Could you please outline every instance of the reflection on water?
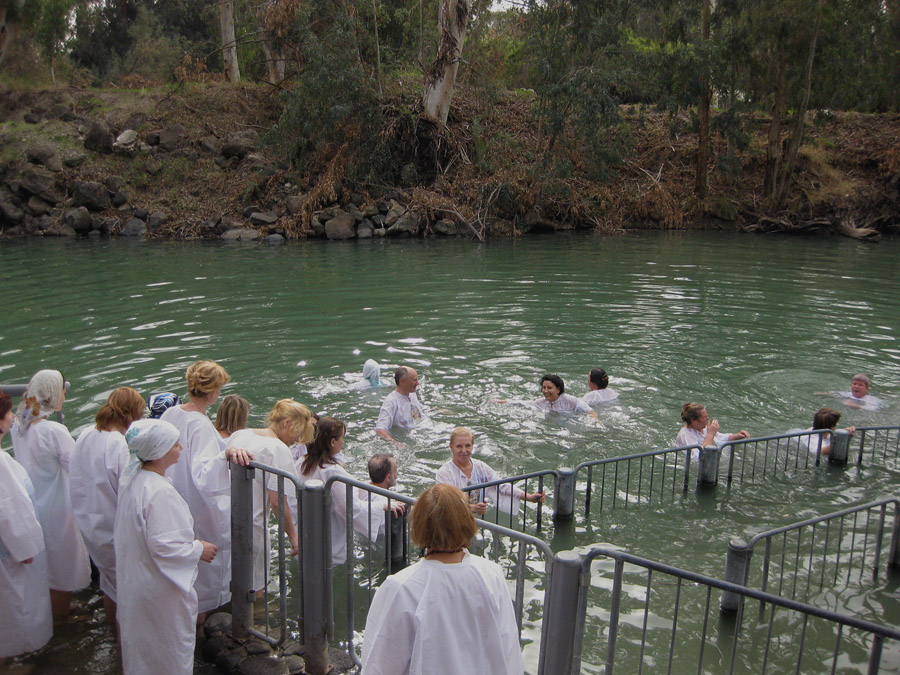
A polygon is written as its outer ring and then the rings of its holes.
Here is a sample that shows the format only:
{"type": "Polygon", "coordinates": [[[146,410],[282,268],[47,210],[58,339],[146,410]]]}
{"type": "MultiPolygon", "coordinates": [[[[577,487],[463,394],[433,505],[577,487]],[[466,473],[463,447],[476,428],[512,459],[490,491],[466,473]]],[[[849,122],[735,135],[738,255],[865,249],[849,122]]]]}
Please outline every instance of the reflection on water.
{"type": "MultiPolygon", "coordinates": [[[[433,416],[396,451],[406,493],[416,493],[448,457],[448,431],[462,423],[477,430],[476,452],[502,473],[511,474],[670,446],[681,424],[679,412],[684,401],[704,401],[726,431],[745,429],[756,435],[810,426],[814,410],[836,402],[816,393],[845,388],[854,372],[868,372],[886,405],[880,414],[845,409],[842,424],[896,423],[900,388],[897,240],[870,246],[853,241],[655,232],[619,238],[577,236],[491,242],[361,241],[344,244],[317,242],[280,247],[166,243],[55,241],[3,242],[0,248],[5,294],[0,346],[0,382],[25,382],[39,367],[58,367],[74,385],[64,412],[73,433],[90,423],[101,402],[115,386],[132,385],[145,395],[165,389],[184,394],[183,372],[196,358],[216,358],[234,378],[224,393],[239,393],[252,402],[251,421],[258,426],[275,400],[290,395],[348,423],[349,470],[357,477],[365,476],[365,458],[384,447],[374,434],[374,421],[385,389],[351,390],[366,358],[379,360],[386,378],[398,363],[412,364],[422,376],[420,391],[433,416]],[[601,410],[599,420],[542,413],[518,403],[539,397],[539,379],[546,371],[561,374],[570,393],[585,394],[589,368],[600,365],[608,371],[620,401],[601,410]]],[[[870,467],[837,472],[821,469],[765,482],[720,487],[714,494],[699,497],[692,492],[651,507],[635,504],[564,532],[545,531],[557,548],[607,542],[649,557],[719,576],[728,539],[897,491],[897,473],[870,467]]],[[[873,591],[860,603],[872,616],[899,621],[896,603],[873,591]]],[[[602,654],[586,655],[586,672],[602,659],[602,654]]]]}

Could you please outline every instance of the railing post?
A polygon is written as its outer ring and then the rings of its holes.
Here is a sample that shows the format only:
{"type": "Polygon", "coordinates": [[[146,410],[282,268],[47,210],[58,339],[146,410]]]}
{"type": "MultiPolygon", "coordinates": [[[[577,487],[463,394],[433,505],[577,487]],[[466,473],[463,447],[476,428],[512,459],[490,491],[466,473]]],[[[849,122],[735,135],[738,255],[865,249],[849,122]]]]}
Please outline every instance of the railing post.
{"type": "Polygon", "coordinates": [[[894,514],[888,561],[888,566],[895,568],[900,568],[900,509],[896,503],[894,505],[894,514]]]}
{"type": "Polygon", "coordinates": [[[716,485],[718,481],[718,470],[721,451],[719,447],[715,445],[708,445],[701,448],[700,453],[698,476],[698,485],[703,487],[716,485]]]}
{"type": "Polygon", "coordinates": [[[329,671],[328,658],[328,618],[330,614],[330,590],[327,580],[327,566],[331,560],[331,548],[328,544],[327,529],[330,525],[329,516],[326,506],[324,483],[316,478],[306,482],[300,495],[302,506],[301,542],[303,573],[303,619],[305,642],[305,672],[311,675],[323,675],[329,671]]]}
{"type": "Polygon", "coordinates": [[[844,429],[836,429],[833,433],[831,446],[828,458],[830,463],[840,465],[845,465],[848,459],[849,451],[850,436],[849,432],[844,429]]]}
{"type": "Polygon", "coordinates": [[[396,514],[389,512],[385,515],[387,520],[385,529],[386,535],[385,547],[386,557],[386,564],[389,574],[395,573],[404,567],[406,563],[406,559],[404,546],[405,542],[405,531],[406,513],[396,514]]]}
{"type": "Polygon", "coordinates": [[[556,477],[555,494],[555,507],[553,518],[556,521],[572,520],[574,512],[576,473],[574,469],[570,467],[561,467],[556,477]]]}
{"type": "Polygon", "coordinates": [[[253,620],[253,604],[255,597],[255,589],[251,589],[253,576],[253,489],[255,470],[230,463],[231,477],[231,562],[232,574],[231,583],[232,605],[232,635],[237,641],[249,638],[253,620]]]}
{"type": "Polygon", "coordinates": [[[583,561],[582,554],[570,550],[561,552],[556,555],[550,568],[550,578],[546,586],[542,634],[538,670],[538,675],[567,675],[577,672],[577,662],[580,658],[580,649],[576,650],[576,642],[580,643],[581,631],[583,631],[585,618],[581,601],[583,561]]]}
{"type": "MultiPolygon", "coordinates": [[[[748,566],[752,551],[746,541],[740,538],[730,540],[726,560],[725,581],[742,586],[746,584],[748,566]]],[[[739,594],[729,591],[723,591],[720,603],[720,611],[724,613],[736,613],[740,608],[744,597],[739,594]]]]}

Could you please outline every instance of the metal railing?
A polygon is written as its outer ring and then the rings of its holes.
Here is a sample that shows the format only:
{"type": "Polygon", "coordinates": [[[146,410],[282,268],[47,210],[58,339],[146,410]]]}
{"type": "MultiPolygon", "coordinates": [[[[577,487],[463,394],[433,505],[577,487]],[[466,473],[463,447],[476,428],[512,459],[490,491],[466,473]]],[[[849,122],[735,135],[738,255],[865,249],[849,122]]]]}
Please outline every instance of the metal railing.
{"type": "Polygon", "coordinates": [[[836,431],[832,440],[828,438],[833,434],[827,430],[814,430],[729,441],[721,445],[723,456],[728,458],[725,474],[728,483],[771,478],[787,472],[801,470],[820,465],[824,457],[822,453],[823,446],[830,440],[834,446],[833,453],[828,455],[828,461],[846,462],[846,452],[841,453],[841,449],[846,448],[846,433],[842,430],[836,431]]]}
{"type": "Polygon", "coordinates": [[[855,433],[851,439],[851,445],[856,451],[856,464],[861,465],[868,461],[869,465],[881,463],[885,467],[898,468],[898,458],[900,458],[900,426],[871,426],[869,427],[857,427],[855,433]]]}
{"type": "MultiPolygon", "coordinates": [[[[521,490],[527,494],[531,485],[530,481],[536,481],[537,489],[533,492],[545,492],[545,477],[551,476],[556,484],[560,474],[553,470],[544,470],[488,482],[462,487],[462,491],[467,494],[471,501],[490,503],[492,507],[483,519],[508,528],[523,530],[528,529],[528,509],[520,509],[516,491],[521,490]],[[519,511],[523,513],[520,521],[519,511]]],[[[543,526],[543,503],[537,503],[534,518],[535,531],[540,532],[543,526]]]]}
{"type": "MultiPolygon", "coordinates": [[[[900,498],[883,498],[878,500],[815,517],[756,534],[749,542],[737,538],[730,542],[726,562],[726,579],[742,585],[756,587],[782,595],[809,601],[810,592],[820,593],[827,588],[832,592],[842,583],[848,585],[854,575],[860,583],[869,569],[873,579],[877,579],[884,549],[887,543],[887,567],[900,567],[900,498]],[[753,554],[762,542],[761,571],[752,571],[753,554]],[[893,505],[893,516],[888,522],[886,509],[893,505]]],[[[727,597],[722,600],[732,608],[733,599],[727,597]]]]}

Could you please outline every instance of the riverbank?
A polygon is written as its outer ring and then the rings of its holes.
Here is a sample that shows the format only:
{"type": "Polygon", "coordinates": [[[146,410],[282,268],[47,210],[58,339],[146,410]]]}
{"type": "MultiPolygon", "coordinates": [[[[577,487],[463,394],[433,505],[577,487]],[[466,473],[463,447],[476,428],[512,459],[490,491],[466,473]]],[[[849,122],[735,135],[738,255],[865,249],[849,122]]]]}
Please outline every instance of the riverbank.
{"type": "Polygon", "coordinates": [[[706,228],[829,233],[871,238],[900,230],[900,115],[868,115],[822,112],[812,113],[789,208],[773,214],[761,206],[766,118],[745,118],[748,145],[730,156],[724,138],[713,138],[716,170],[710,173],[710,197],[701,203],[694,196],[696,133],[688,130],[689,117],[679,120],[642,106],[626,106],[620,111],[628,126],[632,151],[607,183],[589,182],[574,165],[571,176],[547,182],[530,147],[537,133],[529,114],[533,100],[527,91],[500,95],[488,102],[463,89],[454,100],[454,112],[443,140],[457,159],[441,174],[426,180],[415,160],[402,167],[400,185],[360,184],[345,178],[354,159],[352,147],[333,148],[303,174],[295,170],[270,132],[282,112],[278,97],[258,84],[191,83],[176,88],[96,89],[69,87],[0,93],[0,228],[3,236],[134,237],[280,242],[311,237],[342,239],[378,237],[460,236],[478,239],[582,229],[619,233],[632,229],[706,228]]]}

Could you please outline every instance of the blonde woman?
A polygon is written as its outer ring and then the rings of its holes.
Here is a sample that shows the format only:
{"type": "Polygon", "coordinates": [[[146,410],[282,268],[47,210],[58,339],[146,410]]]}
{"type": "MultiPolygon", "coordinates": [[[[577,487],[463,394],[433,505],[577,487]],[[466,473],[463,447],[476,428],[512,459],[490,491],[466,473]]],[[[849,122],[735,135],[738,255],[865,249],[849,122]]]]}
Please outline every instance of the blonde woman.
{"type": "Polygon", "coordinates": [[[25,395],[18,408],[11,434],[15,458],[26,470],[34,486],[36,511],[43,530],[47,554],[50,591],[54,615],[60,617],[69,615],[72,592],[88,586],[90,582],[90,567],[88,554],[72,510],[69,485],[69,461],[75,442],[65,426],[47,418],[61,410],[65,397],[63,374],[55,370],[41,370],[32,377],[25,395]]]}
{"type": "MultiPolygon", "coordinates": [[[[313,439],[315,428],[313,416],[307,407],[291,399],[282,399],[277,402],[267,417],[265,429],[244,429],[236,432],[229,438],[229,448],[240,449],[254,457],[257,462],[273,466],[295,477],[296,472],[290,446],[296,443],[308,443],[313,439]]],[[[268,530],[266,523],[266,497],[274,513],[278,508],[277,475],[267,474],[267,484],[263,486],[261,472],[257,472],[258,486],[254,488],[253,509],[253,550],[254,558],[253,587],[262,592],[269,555],[268,530]]],[[[284,499],[284,526],[292,547],[292,555],[297,555],[299,549],[297,529],[294,524],[292,513],[292,500],[284,499]]],[[[293,486],[288,480],[284,484],[287,494],[293,493],[293,486]]]]}
{"type": "Polygon", "coordinates": [[[241,396],[232,394],[224,397],[218,407],[214,427],[222,439],[227,442],[230,436],[239,430],[246,429],[250,410],[250,403],[241,396]]]}

